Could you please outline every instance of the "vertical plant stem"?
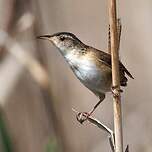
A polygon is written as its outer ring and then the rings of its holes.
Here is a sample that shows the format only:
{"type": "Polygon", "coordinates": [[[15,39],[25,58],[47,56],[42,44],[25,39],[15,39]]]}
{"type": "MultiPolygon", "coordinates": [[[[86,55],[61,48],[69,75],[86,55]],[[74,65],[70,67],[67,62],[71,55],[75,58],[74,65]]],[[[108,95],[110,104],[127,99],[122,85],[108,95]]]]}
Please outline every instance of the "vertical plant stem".
{"type": "Polygon", "coordinates": [[[114,125],[115,139],[115,143],[116,147],[115,148],[115,152],[123,152],[123,143],[122,126],[122,121],[121,104],[120,91],[120,86],[119,69],[119,62],[118,43],[117,23],[116,3],[116,0],[109,0],[109,21],[110,25],[111,43],[111,53],[112,71],[112,84],[115,88],[114,93],[118,94],[118,96],[113,97],[114,103],[113,101],[114,113],[114,125]]]}

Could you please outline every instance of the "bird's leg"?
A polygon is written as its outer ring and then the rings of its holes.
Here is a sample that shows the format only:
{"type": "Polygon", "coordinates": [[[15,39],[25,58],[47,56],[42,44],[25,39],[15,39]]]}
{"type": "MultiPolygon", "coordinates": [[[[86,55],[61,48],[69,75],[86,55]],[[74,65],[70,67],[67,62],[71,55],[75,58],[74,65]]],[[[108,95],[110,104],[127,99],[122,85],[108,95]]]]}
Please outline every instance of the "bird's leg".
{"type": "Polygon", "coordinates": [[[97,103],[91,110],[92,111],[88,112],[88,114],[90,117],[93,113],[103,100],[100,99],[97,103]]]}
{"type": "Polygon", "coordinates": [[[124,91],[122,89],[118,89],[118,86],[112,86],[111,89],[111,91],[113,95],[115,98],[119,96],[119,93],[122,93],[124,91]]]}
{"type": "Polygon", "coordinates": [[[86,112],[82,112],[78,113],[78,115],[76,117],[78,121],[82,124],[84,122],[89,118],[87,117],[90,117],[96,109],[104,99],[105,97],[104,93],[100,98],[100,99],[96,105],[90,110],[92,111],[86,112]]]}

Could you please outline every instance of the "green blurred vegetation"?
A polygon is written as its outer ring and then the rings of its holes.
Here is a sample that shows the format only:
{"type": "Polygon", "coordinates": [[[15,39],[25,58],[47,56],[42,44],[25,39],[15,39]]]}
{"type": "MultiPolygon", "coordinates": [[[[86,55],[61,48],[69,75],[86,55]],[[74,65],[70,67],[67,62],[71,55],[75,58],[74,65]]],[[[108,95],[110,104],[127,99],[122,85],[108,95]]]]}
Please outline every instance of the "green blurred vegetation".
{"type": "Polygon", "coordinates": [[[7,131],[7,129],[5,125],[5,123],[2,116],[2,114],[0,111],[0,142],[2,147],[0,147],[1,150],[2,148],[3,152],[12,152],[12,150],[11,141],[7,131]]]}
{"type": "Polygon", "coordinates": [[[55,139],[50,139],[47,145],[46,146],[46,152],[58,152],[58,147],[57,143],[55,139]]]}

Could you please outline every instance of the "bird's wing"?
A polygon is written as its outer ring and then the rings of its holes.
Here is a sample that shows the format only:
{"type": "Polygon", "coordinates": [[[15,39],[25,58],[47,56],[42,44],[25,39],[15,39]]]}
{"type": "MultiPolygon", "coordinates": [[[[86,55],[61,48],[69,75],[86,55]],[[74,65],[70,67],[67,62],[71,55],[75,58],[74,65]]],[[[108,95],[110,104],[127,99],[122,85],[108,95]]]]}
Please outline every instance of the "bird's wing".
{"type": "MultiPolygon", "coordinates": [[[[111,68],[111,55],[102,51],[92,48],[98,55],[98,56],[101,61],[102,62],[111,68]]],[[[134,79],[132,75],[131,74],[121,62],[122,61],[119,61],[119,65],[120,71],[121,72],[125,74],[126,73],[130,78],[134,79]]]]}

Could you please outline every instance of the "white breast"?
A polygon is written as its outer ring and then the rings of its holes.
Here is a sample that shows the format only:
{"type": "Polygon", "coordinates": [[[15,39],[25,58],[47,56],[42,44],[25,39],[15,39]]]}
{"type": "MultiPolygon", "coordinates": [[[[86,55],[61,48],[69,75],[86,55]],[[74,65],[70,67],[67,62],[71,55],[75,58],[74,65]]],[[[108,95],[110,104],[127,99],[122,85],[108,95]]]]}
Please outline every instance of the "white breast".
{"type": "Polygon", "coordinates": [[[78,79],[88,88],[93,91],[93,90],[97,90],[103,92],[104,92],[106,86],[105,85],[106,80],[105,80],[106,78],[105,73],[102,73],[101,69],[98,68],[93,60],[90,59],[90,60],[84,57],[85,58],[81,58],[81,59],[71,53],[71,54],[66,55],[65,57],[78,79]],[[103,89],[102,87],[103,85],[103,89]]]}

